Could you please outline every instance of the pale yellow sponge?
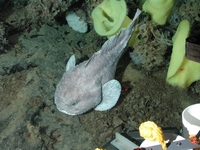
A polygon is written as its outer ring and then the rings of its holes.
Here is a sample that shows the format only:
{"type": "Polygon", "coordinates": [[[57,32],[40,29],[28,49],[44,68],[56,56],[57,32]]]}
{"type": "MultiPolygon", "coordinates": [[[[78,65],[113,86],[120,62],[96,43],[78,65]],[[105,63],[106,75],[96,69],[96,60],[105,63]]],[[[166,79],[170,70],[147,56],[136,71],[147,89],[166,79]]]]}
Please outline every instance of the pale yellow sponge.
{"type": "Polygon", "coordinates": [[[150,14],[151,16],[152,21],[160,25],[164,25],[165,24],[168,17],[171,11],[174,4],[174,0],[146,0],[142,7],[144,11],[150,14]]]}
{"type": "Polygon", "coordinates": [[[92,12],[92,17],[94,25],[95,30],[99,35],[103,36],[107,36],[108,38],[118,33],[118,31],[122,28],[126,28],[131,23],[131,19],[128,17],[127,16],[127,11],[126,2],[123,0],[105,0],[95,8],[92,12]]]}
{"type": "MultiPolygon", "coordinates": [[[[131,22],[132,21],[127,15],[127,8],[125,0],[105,0],[95,8],[92,12],[92,17],[94,25],[94,28],[97,33],[102,36],[106,36],[108,39],[113,36],[117,34],[121,28],[127,28],[131,22]]],[[[136,32],[134,32],[128,43],[129,46],[133,46],[134,44],[136,34],[133,34],[136,32]]]]}
{"type": "Polygon", "coordinates": [[[200,78],[200,63],[195,62],[187,59],[185,55],[186,47],[186,38],[188,37],[190,29],[190,24],[188,20],[183,20],[179,25],[177,30],[172,40],[173,40],[173,48],[170,63],[168,70],[167,77],[166,81],[170,84],[174,86],[176,86],[184,88],[188,87],[195,81],[199,80],[200,78]]]}

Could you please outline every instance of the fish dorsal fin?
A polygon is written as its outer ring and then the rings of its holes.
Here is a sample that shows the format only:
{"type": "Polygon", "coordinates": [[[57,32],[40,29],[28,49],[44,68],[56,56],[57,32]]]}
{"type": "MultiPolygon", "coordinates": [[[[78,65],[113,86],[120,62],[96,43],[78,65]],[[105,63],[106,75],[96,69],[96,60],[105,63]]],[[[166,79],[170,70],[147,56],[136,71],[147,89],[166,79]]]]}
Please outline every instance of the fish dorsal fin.
{"type": "Polygon", "coordinates": [[[75,67],[76,60],[75,59],[75,55],[72,55],[69,59],[66,65],[66,71],[68,71],[70,69],[75,67]]]}
{"type": "Polygon", "coordinates": [[[109,81],[103,85],[102,89],[103,93],[102,91],[103,96],[102,97],[102,101],[95,109],[95,110],[100,111],[104,111],[112,108],[117,102],[121,93],[121,87],[120,83],[116,80],[114,79],[109,81]]]}

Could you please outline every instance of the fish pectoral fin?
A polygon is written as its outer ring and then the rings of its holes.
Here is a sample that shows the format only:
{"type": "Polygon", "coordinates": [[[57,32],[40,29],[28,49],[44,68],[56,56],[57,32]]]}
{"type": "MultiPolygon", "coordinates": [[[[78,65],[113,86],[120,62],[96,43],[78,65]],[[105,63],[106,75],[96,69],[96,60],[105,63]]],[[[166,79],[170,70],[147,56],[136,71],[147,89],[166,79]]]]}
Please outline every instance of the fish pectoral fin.
{"type": "Polygon", "coordinates": [[[111,80],[104,84],[102,88],[103,94],[102,102],[95,108],[95,110],[100,111],[104,111],[112,108],[117,102],[121,93],[121,86],[119,82],[117,80],[113,79],[114,80],[111,80]]]}
{"type": "Polygon", "coordinates": [[[74,68],[75,66],[76,60],[75,59],[75,55],[72,55],[69,59],[66,65],[66,70],[67,72],[70,68],[74,68]]]}

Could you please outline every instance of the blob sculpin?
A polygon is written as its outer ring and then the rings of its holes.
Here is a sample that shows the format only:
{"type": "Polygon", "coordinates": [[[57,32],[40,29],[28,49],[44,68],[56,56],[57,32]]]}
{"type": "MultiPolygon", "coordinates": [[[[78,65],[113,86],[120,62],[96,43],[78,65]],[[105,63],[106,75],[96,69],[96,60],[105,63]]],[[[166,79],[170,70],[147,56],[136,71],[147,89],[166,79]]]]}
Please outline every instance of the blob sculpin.
{"type": "Polygon", "coordinates": [[[66,67],[66,71],[58,84],[56,88],[55,97],[55,103],[59,111],[60,111],[66,114],[72,115],[76,115],[81,114],[93,108],[96,110],[101,111],[107,110],[113,107],[117,102],[119,98],[121,91],[121,87],[120,83],[116,80],[114,78],[117,64],[134,30],[134,23],[137,18],[142,11],[138,10],[137,11],[133,20],[126,31],[126,29],[121,29],[119,33],[115,36],[111,37],[110,39],[105,42],[101,49],[94,54],[91,58],[83,62],[76,66],[75,65],[75,57],[73,54],[68,61],[66,67]]]}

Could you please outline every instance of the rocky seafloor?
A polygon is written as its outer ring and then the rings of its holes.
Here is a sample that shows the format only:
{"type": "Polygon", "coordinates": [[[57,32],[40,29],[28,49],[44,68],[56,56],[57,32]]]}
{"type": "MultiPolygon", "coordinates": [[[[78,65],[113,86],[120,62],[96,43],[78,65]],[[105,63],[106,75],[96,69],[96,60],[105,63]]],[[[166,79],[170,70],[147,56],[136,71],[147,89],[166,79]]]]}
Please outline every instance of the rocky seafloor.
{"type": "MultiPolygon", "coordinates": [[[[0,149],[4,150],[23,149],[36,150],[34,149],[63,150],[91,150],[100,147],[113,138],[116,132],[126,132],[137,129],[142,122],[149,120],[155,121],[160,127],[176,127],[179,129],[182,127],[181,116],[182,111],[189,105],[200,102],[200,81],[196,82],[186,89],[181,89],[170,85],[166,83],[166,76],[168,68],[172,46],[170,42],[180,20],[184,18],[190,20],[192,27],[198,24],[200,11],[196,1],[182,1],[178,3],[171,16],[171,20],[164,26],[158,26],[154,24],[149,20],[149,16],[145,13],[140,19],[140,37],[143,47],[136,45],[134,51],[144,56],[144,62],[140,64],[135,64],[129,57],[130,48],[121,59],[117,67],[116,78],[122,84],[122,94],[116,106],[108,111],[100,112],[92,110],[84,114],[76,116],[69,116],[58,111],[54,102],[54,95],[56,86],[64,73],[67,60],[73,53],[77,58],[78,63],[88,58],[95,52],[100,49],[107,38],[100,36],[95,32],[90,14],[94,7],[96,7],[101,1],[96,0],[78,1],[52,0],[48,1],[36,0],[25,1],[21,0],[2,1],[0,3],[0,93],[0,149]],[[89,30],[85,33],[79,33],[75,31],[69,26],[65,20],[65,14],[72,10],[77,11],[80,9],[85,10],[89,30]],[[151,49],[156,45],[157,49],[151,49]]],[[[127,15],[132,16],[130,13],[132,9],[137,7],[137,2],[127,1],[129,10],[127,15]]]]}

